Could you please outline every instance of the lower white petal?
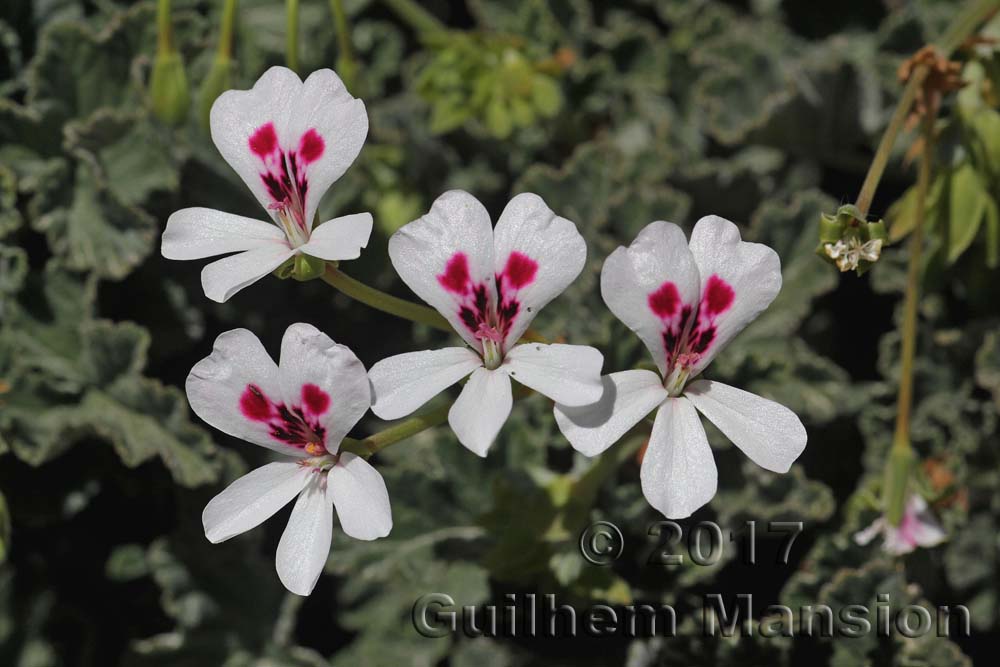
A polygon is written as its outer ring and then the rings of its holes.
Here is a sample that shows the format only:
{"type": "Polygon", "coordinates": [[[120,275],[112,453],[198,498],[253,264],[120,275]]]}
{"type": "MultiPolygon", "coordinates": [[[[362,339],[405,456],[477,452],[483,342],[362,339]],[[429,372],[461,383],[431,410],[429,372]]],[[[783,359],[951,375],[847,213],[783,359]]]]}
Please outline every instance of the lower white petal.
{"type": "Polygon", "coordinates": [[[325,476],[318,472],[311,472],[312,478],[299,496],[278,545],[276,555],[276,569],[280,580],[287,589],[295,594],[305,596],[310,594],[323,570],[329,554],[332,537],[332,522],[333,508],[323,487],[325,476]]]}
{"type": "Polygon", "coordinates": [[[311,256],[330,261],[349,260],[359,258],[362,249],[367,246],[372,232],[373,220],[371,213],[359,213],[331,219],[314,228],[307,243],[299,247],[300,251],[311,256]]]}
{"type": "Polygon", "coordinates": [[[591,404],[599,400],[603,392],[601,377],[603,355],[593,347],[578,345],[527,343],[514,346],[506,355],[502,368],[515,380],[564,405],[578,406],[591,404]]]}
{"type": "Polygon", "coordinates": [[[392,528],[392,516],[389,498],[384,480],[374,467],[361,458],[351,453],[345,452],[340,455],[339,462],[329,471],[327,493],[335,508],[343,531],[349,536],[362,540],[372,540],[387,536],[392,528]]]}
{"type": "Polygon", "coordinates": [[[748,392],[715,381],[699,380],[690,384],[683,393],[695,406],[708,419],[755,463],[768,470],[782,473],[787,472],[806,446],[807,440],[806,430],[794,412],[782,405],[748,392]]]}
{"type": "Polygon", "coordinates": [[[648,370],[628,370],[604,376],[602,398],[597,402],[587,406],[569,407],[556,403],[554,410],[555,420],[560,430],[574,448],[587,456],[594,456],[607,449],[667,398],[668,394],[663,387],[657,374],[648,370]]]}
{"type": "Polygon", "coordinates": [[[462,444],[478,455],[484,457],[509,415],[513,404],[510,380],[507,374],[500,370],[491,370],[481,367],[475,370],[459,396],[449,411],[449,424],[462,444]]]}
{"type": "Polygon", "coordinates": [[[161,253],[166,259],[186,260],[203,258],[277,244],[287,244],[284,232],[274,224],[203,207],[184,208],[170,215],[161,239],[161,253]]]}
{"type": "Polygon", "coordinates": [[[670,519],[685,518],[710,501],[717,491],[717,469],[704,429],[694,408],[686,398],[667,399],[657,412],[649,442],[641,467],[640,475],[643,494],[651,505],[670,519]]]}
{"type": "Polygon", "coordinates": [[[249,530],[261,524],[298,495],[310,480],[311,470],[294,461],[270,463],[254,470],[236,480],[210,501],[203,511],[202,519],[206,537],[213,543],[219,543],[249,530]]]}
{"type": "Polygon", "coordinates": [[[393,356],[378,362],[370,369],[368,375],[373,391],[372,411],[382,419],[397,419],[411,413],[440,392],[482,366],[482,360],[476,353],[467,348],[452,347],[438,350],[412,352],[393,356]]]}
{"type": "Polygon", "coordinates": [[[276,243],[255,248],[214,262],[204,267],[201,275],[204,292],[207,297],[218,302],[225,302],[236,293],[274,270],[296,252],[284,243],[276,243]]]}

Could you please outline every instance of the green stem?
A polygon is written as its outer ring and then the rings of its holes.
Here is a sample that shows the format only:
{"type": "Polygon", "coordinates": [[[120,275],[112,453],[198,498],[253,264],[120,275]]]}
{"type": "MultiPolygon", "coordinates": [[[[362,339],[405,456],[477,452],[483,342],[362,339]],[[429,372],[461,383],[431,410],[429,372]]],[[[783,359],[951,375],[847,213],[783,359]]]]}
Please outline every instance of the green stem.
{"type": "Polygon", "coordinates": [[[345,274],[332,265],[327,265],[323,280],[349,297],[378,310],[415,322],[420,323],[449,332],[453,330],[447,320],[436,311],[428,307],[413,303],[393,296],[364,284],[345,274]]]}
{"type": "Polygon", "coordinates": [[[907,278],[901,334],[902,339],[899,386],[895,427],[892,446],[886,468],[884,499],[888,521],[897,526],[902,518],[913,455],[910,434],[910,427],[913,399],[913,370],[917,341],[917,330],[926,206],[932,167],[935,116],[928,113],[922,122],[923,146],[917,181],[917,201],[915,227],[910,239],[907,278]]]}
{"type": "Polygon", "coordinates": [[[171,6],[170,0],[158,0],[157,11],[158,48],[157,49],[159,55],[166,55],[172,52],[173,48],[172,41],[171,6]]]}
{"type": "MultiPolygon", "coordinates": [[[[351,452],[366,458],[392,445],[446,422],[453,403],[449,403],[407,420],[359,440],[349,438],[345,438],[341,446],[341,451],[351,452]]],[[[522,385],[516,387],[513,391],[513,400],[517,401],[532,395],[534,391],[522,385]]]]}
{"type": "Polygon", "coordinates": [[[231,59],[233,50],[233,40],[237,0],[225,0],[222,16],[220,34],[218,56],[227,61],[231,59]]]}
{"type": "Polygon", "coordinates": [[[294,71],[298,72],[299,63],[298,58],[299,5],[299,0],[286,0],[286,66],[294,71]]]}
{"type": "Polygon", "coordinates": [[[360,440],[345,439],[341,449],[345,451],[349,451],[365,457],[368,457],[391,445],[411,437],[423,431],[442,424],[447,421],[451,403],[411,418],[391,427],[360,440]]]}
{"type": "MultiPolygon", "coordinates": [[[[867,215],[879,183],[887,165],[894,145],[905,123],[912,105],[929,71],[926,66],[921,65],[914,70],[903,92],[888,126],[881,139],[875,155],[870,165],[855,204],[862,216],[867,215]]],[[[975,0],[968,4],[964,10],[957,15],[937,43],[937,50],[944,57],[949,57],[978,27],[985,20],[1000,7],[1000,0],[975,0]]]]}
{"type": "Polygon", "coordinates": [[[346,14],[344,10],[342,0],[330,0],[330,6],[334,21],[339,58],[338,59],[337,68],[347,88],[351,90],[355,90],[357,63],[355,59],[351,40],[351,36],[346,14]]]}
{"type": "Polygon", "coordinates": [[[419,34],[430,34],[447,30],[446,26],[433,15],[413,0],[383,0],[384,4],[396,13],[398,17],[408,24],[419,34]]]}

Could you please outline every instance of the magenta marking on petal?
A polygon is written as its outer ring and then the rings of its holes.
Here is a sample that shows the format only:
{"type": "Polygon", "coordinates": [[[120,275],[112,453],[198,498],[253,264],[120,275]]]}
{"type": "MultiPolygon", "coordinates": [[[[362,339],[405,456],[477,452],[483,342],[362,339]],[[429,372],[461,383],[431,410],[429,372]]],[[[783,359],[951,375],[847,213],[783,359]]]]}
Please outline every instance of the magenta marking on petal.
{"type": "MultiPolygon", "coordinates": [[[[317,420],[308,418],[302,406],[289,406],[271,401],[256,384],[248,384],[239,399],[239,406],[242,414],[249,420],[266,423],[271,437],[287,445],[315,455],[324,452],[325,430],[317,420]]],[[[315,385],[308,384],[303,386],[303,404],[313,417],[325,412],[329,405],[329,396],[315,385]]]]}
{"type": "Polygon", "coordinates": [[[299,143],[298,154],[306,164],[313,162],[324,154],[325,147],[325,142],[315,129],[309,129],[301,138],[299,143]]]}
{"type": "Polygon", "coordinates": [[[274,126],[272,122],[268,122],[257,129],[249,138],[249,146],[252,152],[262,159],[272,154],[277,146],[277,137],[274,126]]]}
{"type": "Polygon", "coordinates": [[[308,383],[303,385],[301,392],[302,401],[308,411],[314,415],[321,415],[326,412],[330,404],[330,396],[317,385],[308,383]]]}
{"type": "Polygon", "coordinates": [[[538,268],[538,263],[526,255],[520,252],[514,251],[509,256],[501,276],[505,278],[508,285],[514,289],[518,290],[534,281],[538,268]]]}
{"type": "Polygon", "coordinates": [[[252,384],[248,384],[240,398],[240,408],[243,415],[248,419],[255,421],[266,421],[272,415],[272,407],[270,401],[256,385],[252,384]]]}
{"type": "Polygon", "coordinates": [[[662,284],[658,289],[649,294],[647,301],[650,308],[659,318],[664,319],[670,318],[676,313],[681,301],[679,293],[676,286],[673,282],[667,281],[662,284]]]}
{"type": "Polygon", "coordinates": [[[469,287],[470,279],[467,256],[461,252],[457,252],[450,258],[446,264],[444,273],[437,276],[438,282],[447,290],[456,294],[463,295],[467,293],[469,287]]]}
{"type": "Polygon", "coordinates": [[[705,294],[702,299],[702,308],[706,315],[713,316],[719,315],[729,309],[733,302],[735,297],[735,293],[732,287],[724,280],[714,273],[707,281],[705,289],[705,294]]]}

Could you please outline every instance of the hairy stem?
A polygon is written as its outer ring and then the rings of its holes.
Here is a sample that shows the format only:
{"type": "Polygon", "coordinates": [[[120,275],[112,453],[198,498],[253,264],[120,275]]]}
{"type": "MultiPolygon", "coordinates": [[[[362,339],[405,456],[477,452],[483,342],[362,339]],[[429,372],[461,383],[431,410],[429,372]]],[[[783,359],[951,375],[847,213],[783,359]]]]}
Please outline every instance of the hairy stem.
{"type": "MultiPolygon", "coordinates": [[[[855,204],[862,216],[867,215],[879,183],[884,173],[894,145],[904,125],[913,103],[929,71],[924,64],[914,70],[897,105],[889,124],[881,139],[875,155],[870,165],[855,204]]],[[[937,48],[943,57],[948,57],[976,30],[981,23],[1000,8],[1000,0],[973,0],[958,14],[938,41],[937,48]]]]}
{"type": "Polygon", "coordinates": [[[299,7],[299,0],[286,0],[286,64],[289,69],[298,72],[299,63],[298,58],[299,7]]]}
{"type": "Polygon", "coordinates": [[[417,33],[424,34],[439,32],[446,30],[446,26],[418,3],[411,0],[383,0],[384,4],[388,6],[398,17],[413,28],[417,33]]]}

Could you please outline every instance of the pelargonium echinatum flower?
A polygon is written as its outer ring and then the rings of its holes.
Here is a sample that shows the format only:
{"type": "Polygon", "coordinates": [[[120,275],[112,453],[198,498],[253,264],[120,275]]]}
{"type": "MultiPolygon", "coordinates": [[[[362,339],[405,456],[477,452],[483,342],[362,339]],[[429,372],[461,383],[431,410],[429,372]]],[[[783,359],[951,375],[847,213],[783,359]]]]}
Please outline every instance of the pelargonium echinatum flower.
{"type": "Polygon", "coordinates": [[[217,98],[210,112],[211,136],[222,157],[232,166],[269,214],[271,223],[202,207],[181,209],[170,216],[162,240],[161,254],[168,259],[199,259],[223,254],[238,253],[206,265],[201,276],[206,297],[222,302],[299,254],[330,261],[356,259],[368,242],[373,225],[370,212],[334,218],[314,227],[314,219],[321,197],[355,160],[367,135],[368,121],[364,103],[350,95],[337,75],[329,69],[315,71],[303,83],[293,71],[283,67],[271,67],[249,91],[229,90],[217,98]]]}
{"type": "Polygon", "coordinates": [[[659,221],[646,226],[628,248],[620,247],[606,259],[601,276],[601,295],[611,311],[644,341],[660,373],[647,370],[628,370],[604,376],[605,391],[599,403],[582,407],[556,404],[555,417],[560,430],[577,450],[591,457],[605,450],[651,412],[657,411],[640,472],[642,491],[651,505],[669,518],[685,518],[713,498],[717,488],[717,467],[698,415],[699,411],[760,467],[785,473],[806,446],[807,434],[797,415],[782,405],[722,383],[698,378],[716,355],[777,296],[781,286],[780,259],[768,246],[742,241],[736,225],[715,215],[699,219],[688,243],[682,230],[675,224],[659,221]]]}
{"type": "Polygon", "coordinates": [[[298,323],[287,328],[281,344],[280,363],[276,365],[255,335],[244,329],[229,330],[216,339],[212,354],[195,365],[187,378],[186,391],[192,409],[203,420],[223,432],[282,454],[282,460],[264,465],[238,479],[208,503],[203,512],[205,535],[214,544],[255,528],[292,500],[297,499],[277,549],[276,567],[280,580],[293,594],[308,595],[315,586],[330,552],[334,508],[345,534],[364,541],[387,536],[393,524],[387,491],[381,475],[362,458],[338,450],[342,440],[369,408],[371,395],[365,368],[349,348],[338,344],[309,324],[298,323]]]}
{"type": "Polygon", "coordinates": [[[450,191],[437,198],[428,214],[398,230],[389,240],[389,258],[402,279],[416,294],[439,311],[469,346],[400,354],[374,364],[369,373],[374,393],[372,411],[383,419],[395,419],[411,413],[447,387],[472,374],[449,411],[449,424],[462,444],[483,457],[512,410],[511,378],[565,405],[584,405],[600,399],[602,354],[588,345],[517,343],[539,310],[564,290],[581,272],[586,258],[586,245],[573,222],[555,215],[538,195],[523,193],[511,199],[493,229],[486,207],[465,191],[450,191]]]}
{"type": "Polygon", "coordinates": [[[947,534],[928,507],[923,497],[918,494],[913,494],[908,498],[899,526],[894,526],[884,516],[878,518],[868,527],[854,535],[855,542],[860,545],[867,545],[880,534],[883,538],[882,549],[891,555],[905,555],[919,548],[930,548],[947,540],[947,534]]]}

